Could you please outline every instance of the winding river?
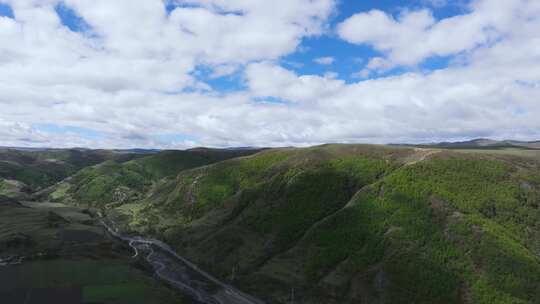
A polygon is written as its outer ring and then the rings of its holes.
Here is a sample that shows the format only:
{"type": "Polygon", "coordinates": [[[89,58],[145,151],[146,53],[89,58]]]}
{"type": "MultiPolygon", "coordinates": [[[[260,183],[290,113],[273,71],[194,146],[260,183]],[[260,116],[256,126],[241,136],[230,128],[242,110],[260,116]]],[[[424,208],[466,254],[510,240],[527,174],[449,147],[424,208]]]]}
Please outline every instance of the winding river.
{"type": "Polygon", "coordinates": [[[126,242],[134,251],[133,259],[141,255],[153,267],[155,275],[160,279],[201,303],[210,304],[264,304],[264,302],[249,295],[218,279],[204,271],[188,260],[176,253],[170,246],[163,242],[155,239],[150,239],[137,236],[129,236],[121,234],[118,230],[112,227],[102,220],[101,223],[110,234],[117,239],[126,242]]]}

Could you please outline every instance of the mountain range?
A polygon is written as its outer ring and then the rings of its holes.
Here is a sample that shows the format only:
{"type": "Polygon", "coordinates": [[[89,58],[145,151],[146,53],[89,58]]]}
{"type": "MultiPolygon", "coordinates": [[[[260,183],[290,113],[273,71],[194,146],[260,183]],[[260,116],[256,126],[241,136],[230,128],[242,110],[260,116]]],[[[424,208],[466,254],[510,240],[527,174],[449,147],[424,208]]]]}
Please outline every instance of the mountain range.
{"type": "MultiPolygon", "coordinates": [[[[537,303],[540,298],[540,150],[534,150],[535,142],[481,140],[413,146],[353,145],[334,144],[303,148],[241,149],[195,149],[183,151],[162,151],[150,154],[85,151],[80,155],[70,150],[44,155],[40,152],[1,151],[3,161],[33,173],[18,174],[6,169],[1,172],[0,194],[4,195],[0,217],[0,259],[6,255],[34,257],[22,264],[28,276],[49,273],[63,287],[62,280],[78,280],[85,301],[103,303],[141,303],[122,288],[122,281],[137,282],[141,292],[162,299],[160,303],[191,303],[190,297],[178,295],[162,286],[155,290],[145,277],[150,268],[144,260],[131,261],[129,249],[103,236],[99,226],[99,214],[127,235],[138,235],[166,242],[176,252],[216,277],[268,303],[537,303]],[[87,265],[100,262],[105,269],[119,267],[117,280],[109,281],[97,273],[86,283],[77,279],[79,274],[61,274],[42,265],[87,265]],[[6,181],[23,183],[28,186],[22,191],[6,186],[6,181]],[[57,173],[63,166],[70,169],[57,173]]],[[[59,287],[51,283],[28,282],[20,277],[18,286],[36,286],[59,287]]]]}
{"type": "Polygon", "coordinates": [[[451,142],[429,143],[417,145],[418,146],[430,147],[453,148],[519,148],[540,149],[540,141],[529,141],[507,140],[496,140],[484,138],[477,139],[469,140],[467,141],[451,142]]]}

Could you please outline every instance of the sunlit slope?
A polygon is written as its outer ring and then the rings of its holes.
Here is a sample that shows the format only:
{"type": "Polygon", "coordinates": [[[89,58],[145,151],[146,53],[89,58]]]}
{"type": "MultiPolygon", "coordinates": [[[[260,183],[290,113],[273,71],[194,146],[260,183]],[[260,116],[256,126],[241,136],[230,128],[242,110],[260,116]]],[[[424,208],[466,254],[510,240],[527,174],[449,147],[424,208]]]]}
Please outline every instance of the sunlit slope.
{"type": "Polygon", "coordinates": [[[536,303],[540,297],[540,171],[539,158],[509,154],[464,153],[444,150],[399,148],[363,145],[326,145],[307,149],[276,149],[183,171],[173,179],[162,179],[155,183],[141,199],[116,205],[98,205],[125,227],[164,239],[198,264],[224,278],[233,279],[237,285],[273,303],[288,303],[294,288],[295,301],[306,303],[536,303]]]}
{"type": "Polygon", "coordinates": [[[498,157],[440,152],[424,158],[421,151],[360,146],[329,146],[313,149],[270,151],[245,159],[230,161],[179,175],[173,186],[164,184],[163,192],[158,188],[132,222],[166,238],[203,265],[223,276],[229,276],[235,267],[237,280],[263,294],[270,290],[277,301],[285,302],[291,287],[296,287],[296,296],[315,303],[319,297],[338,303],[359,301],[397,303],[456,303],[531,302],[538,297],[540,279],[538,189],[539,177],[538,164],[533,160],[510,157],[498,157]]]}
{"type": "Polygon", "coordinates": [[[206,165],[227,159],[255,153],[257,150],[230,150],[208,149],[193,149],[185,151],[165,151],[126,162],[107,161],[98,165],[85,168],[70,178],[55,186],[47,198],[54,201],[68,202],[98,207],[117,206],[142,199],[157,180],[173,178],[183,170],[206,165]]]}
{"type": "Polygon", "coordinates": [[[100,150],[68,149],[59,149],[28,151],[0,148],[0,194],[15,197],[23,196],[50,186],[73,174],[82,168],[100,163],[107,160],[114,160],[118,162],[126,161],[141,156],[137,154],[125,153],[116,153],[112,151],[100,150]]]}

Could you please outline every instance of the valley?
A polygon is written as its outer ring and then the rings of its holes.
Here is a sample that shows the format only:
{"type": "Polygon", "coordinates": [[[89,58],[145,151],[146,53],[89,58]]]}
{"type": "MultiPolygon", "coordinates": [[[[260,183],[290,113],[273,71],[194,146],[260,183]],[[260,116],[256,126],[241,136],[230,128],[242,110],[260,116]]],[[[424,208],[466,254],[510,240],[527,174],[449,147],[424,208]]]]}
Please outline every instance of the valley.
{"type": "Polygon", "coordinates": [[[82,299],[83,303],[135,303],[151,296],[158,303],[357,303],[535,303],[540,297],[540,150],[515,148],[470,149],[365,145],[324,145],[308,148],[287,148],[256,150],[223,150],[199,149],[128,156],[88,165],[61,180],[30,192],[4,191],[0,212],[0,257],[5,265],[0,267],[1,295],[14,298],[27,295],[29,289],[44,293],[57,287],[82,299]],[[76,269],[90,273],[91,277],[83,276],[76,269]],[[127,293],[136,289],[138,296],[127,293]],[[105,275],[109,268],[115,275],[105,275]],[[42,281],[45,276],[56,280],[42,281]]]}
{"type": "Polygon", "coordinates": [[[96,0],[0,0],[0,304],[540,304],[540,0],[96,0]]]}
{"type": "Polygon", "coordinates": [[[129,259],[130,253],[129,249],[107,236],[104,229],[88,214],[87,210],[71,207],[56,203],[20,203],[2,197],[0,204],[0,256],[6,263],[0,264],[0,297],[3,303],[152,303],[190,303],[181,296],[154,281],[149,275],[150,271],[138,261],[129,259]]]}

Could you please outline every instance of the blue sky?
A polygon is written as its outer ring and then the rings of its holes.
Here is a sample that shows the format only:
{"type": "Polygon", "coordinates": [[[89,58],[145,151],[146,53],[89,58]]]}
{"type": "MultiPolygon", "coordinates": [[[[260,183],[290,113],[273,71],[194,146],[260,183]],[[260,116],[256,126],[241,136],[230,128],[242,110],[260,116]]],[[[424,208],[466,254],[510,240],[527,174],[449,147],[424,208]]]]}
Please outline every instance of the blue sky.
{"type": "Polygon", "coordinates": [[[74,10],[65,4],[61,2],[55,6],[55,10],[61,20],[63,25],[64,25],[74,32],[83,32],[89,30],[90,26],[86,23],[84,19],[79,16],[74,10]]]}
{"type": "MultiPolygon", "coordinates": [[[[438,6],[429,1],[390,0],[347,1],[343,0],[336,2],[336,10],[330,16],[326,31],[324,35],[303,38],[297,50],[280,58],[281,63],[299,74],[320,75],[331,72],[337,73],[339,78],[351,83],[357,80],[353,74],[366,65],[370,58],[384,54],[367,45],[355,45],[340,39],[334,31],[335,27],[340,23],[355,14],[372,10],[381,10],[396,18],[406,10],[413,10],[429,8],[438,20],[462,14],[467,10],[465,1],[456,1],[450,4],[438,6]],[[327,65],[317,64],[314,60],[321,57],[331,57],[335,59],[333,63],[327,65]]],[[[223,77],[216,78],[208,77],[212,69],[200,65],[193,73],[218,91],[225,92],[237,91],[245,89],[241,72],[237,72],[223,77]]],[[[55,4],[55,10],[63,25],[67,27],[74,32],[92,32],[91,26],[71,8],[63,2],[55,4]]],[[[447,66],[450,58],[435,56],[427,59],[421,63],[421,68],[427,70],[439,69],[447,66]]],[[[369,78],[395,75],[409,71],[412,68],[395,68],[381,74],[373,75],[369,78]]],[[[0,16],[5,16],[13,18],[13,12],[10,6],[0,2],[0,16]]],[[[180,6],[196,7],[196,5],[174,5],[170,3],[166,6],[169,12],[180,6]]]]}
{"type": "MultiPolygon", "coordinates": [[[[355,45],[342,40],[333,31],[336,25],[355,14],[372,10],[381,10],[397,18],[405,10],[423,9],[427,8],[431,9],[434,16],[439,20],[461,14],[466,11],[466,2],[441,6],[434,5],[425,1],[373,0],[369,1],[338,1],[335,12],[330,16],[325,35],[303,38],[297,50],[280,58],[281,63],[299,74],[322,75],[329,73],[337,73],[338,77],[348,82],[358,81],[353,74],[363,67],[370,58],[384,54],[367,45],[355,45]],[[317,64],[314,60],[321,57],[331,57],[335,59],[333,63],[327,65],[317,64]]],[[[200,66],[192,73],[210,85],[214,89],[221,92],[241,91],[245,88],[241,72],[237,71],[231,75],[215,78],[207,76],[212,72],[210,68],[200,66]]],[[[55,6],[55,10],[64,25],[74,32],[84,32],[88,33],[92,31],[91,26],[72,9],[61,1],[55,6]]],[[[427,70],[439,69],[447,66],[450,61],[450,57],[439,57],[435,56],[427,59],[421,64],[421,68],[427,70]]],[[[369,78],[397,75],[411,70],[413,68],[394,68],[381,74],[371,75],[369,78]]],[[[14,17],[10,6],[0,3],[0,16],[14,17]]],[[[170,11],[179,6],[186,7],[194,7],[194,5],[175,5],[169,4],[166,8],[170,11]]]]}
{"type": "Polygon", "coordinates": [[[531,42],[539,40],[540,6],[535,0],[498,0],[295,0],[254,1],[196,0],[148,0],[137,6],[126,6],[119,1],[55,0],[39,3],[29,0],[0,0],[0,107],[0,145],[31,145],[36,142],[54,146],[181,148],[196,146],[301,146],[330,142],[416,142],[468,139],[479,135],[500,138],[535,139],[539,137],[540,93],[540,75],[529,67],[540,65],[537,48],[531,48],[531,42]]]}
{"type": "MultiPolygon", "coordinates": [[[[355,45],[341,39],[335,32],[335,27],[340,23],[355,14],[375,10],[381,10],[396,18],[406,10],[430,9],[436,19],[440,20],[462,14],[467,12],[467,1],[454,1],[448,4],[440,6],[428,1],[385,0],[347,1],[337,1],[336,11],[329,17],[328,27],[324,35],[304,38],[296,51],[281,58],[281,63],[299,74],[316,75],[323,75],[327,73],[337,73],[338,77],[350,83],[358,81],[358,77],[354,75],[359,70],[367,64],[370,58],[385,55],[368,45],[355,45]],[[314,60],[323,57],[334,57],[334,63],[326,65],[317,64],[314,60]]],[[[419,66],[411,67],[397,67],[380,74],[372,74],[365,79],[396,75],[419,69],[429,71],[447,67],[451,60],[451,56],[435,56],[426,59],[419,66]]],[[[216,79],[202,78],[214,88],[221,91],[238,91],[246,88],[242,83],[241,72],[216,79]]],[[[203,66],[199,71],[201,75],[205,75],[206,70],[203,66]]]]}
{"type": "Polygon", "coordinates": [[[0,16],[5,16],[11,18],[13,18],[14,17],[13,12],[10,6],[6,4],[0,2],[0,16]]]}

